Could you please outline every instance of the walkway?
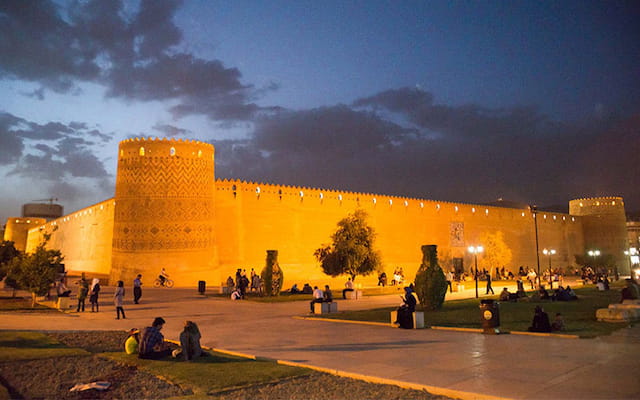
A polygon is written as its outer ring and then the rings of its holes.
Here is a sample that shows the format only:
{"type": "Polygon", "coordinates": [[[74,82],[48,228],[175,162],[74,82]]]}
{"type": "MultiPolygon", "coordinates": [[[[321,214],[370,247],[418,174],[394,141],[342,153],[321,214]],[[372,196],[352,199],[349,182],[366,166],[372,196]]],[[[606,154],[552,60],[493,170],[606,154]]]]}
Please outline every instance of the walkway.
{"type": "MultiPolygon", "coordinates": [[[[203,334],[203,345],[259,356],[301,363],[319,367],[438,388],[433,391],[449,395],[459,393],[465,398],[572,399],[640,399],[640,381],[637,377],[640,351],[640,327],[625,329],[611,336],[595,339],[570,339],[513,335],[488,336],[480,334],[432,330],[406,330],[372,326],[292,319],[293,315],[305,315],[308,311],[308,302],[262,303],[202,297],[193,289],[145,289],[141,305],[125,304],[127,320],[116,320],[112,302],[113,288],[105,287],[102,294],[101,313],[39,314],[13,314],[0,316],[0,329],[81,330],[127,329],[146,326],[158,315],[168,320],[163,332],[167,338],[177,339],[184,320],[190,319],[198,323],[203,334]]],[[[397,305],[401,300],[395,295],[370,297],[356,301],[339,301],[340,310],[359,309],[397,305]]],[[[453,297],[473,296],[473,289],[453,297]]],[[[498,282],[495,286],[496,293],[502,287],[498,282]]]]}

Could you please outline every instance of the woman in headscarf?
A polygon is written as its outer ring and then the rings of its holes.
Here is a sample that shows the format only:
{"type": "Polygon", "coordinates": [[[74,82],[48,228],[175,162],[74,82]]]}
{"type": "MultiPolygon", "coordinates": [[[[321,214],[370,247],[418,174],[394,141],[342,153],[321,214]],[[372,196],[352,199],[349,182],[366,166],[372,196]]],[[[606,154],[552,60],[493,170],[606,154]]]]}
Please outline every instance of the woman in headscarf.
{"type": "Polygon", "coordinates": [[[94,312],[94,307],[96,312],[100,311],[99,310],[98,300],[100,289],[101,289],[98,278],[94,278],[91,285],[89,293],[90,293],[91,312],[94,312]]]}
{"type": "Polygon", "coordinates": [[[197,324],[191,321],[185,321],[184,328],[180,335],[181,350],[177,351],[174,351],[174,357],[182,356],[185,361],[193,360],[203,355],[202,349],[200,343],[201,335],[197,324]]]}

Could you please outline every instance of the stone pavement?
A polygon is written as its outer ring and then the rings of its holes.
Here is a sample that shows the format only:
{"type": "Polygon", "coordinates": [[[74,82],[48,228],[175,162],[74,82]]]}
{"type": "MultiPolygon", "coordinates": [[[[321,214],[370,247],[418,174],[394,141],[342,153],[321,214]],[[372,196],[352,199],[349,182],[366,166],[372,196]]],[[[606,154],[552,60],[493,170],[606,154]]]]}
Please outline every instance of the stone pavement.
{"type": "MultiPolygon", "coordinates": [[[[131,294],[128,288],[125,320],[115,320],[115,310],[111,300],[114,288],[105,286],[101,295],[101,311],[97,313],[8,314],[0,315],[0,329],[79,330],[101,330],[139,328],[149,325],[155,316],[163,316],[167,322],[163,331],[167,339],[177,339],[184,320],[193,320],[201,327],[203,345],[257,356],[302,363],[307,365],[413,384],[428,388],[433,392],[461,398],[570,399],[640,399],[639,361],[640,349],[640,326],[626,328],[611,336],[594,339],[571,339],[514,335],[495,336],[461,332],[433,330],[406,330],[375,326],[295,319],[291,316],[307,315],[309,302],[263,303],[201,297],[195,289],[145,289],[140,305],[131,304],[131,294]]],[[[357,301],[339,301],[339,310],[358,309],[398,305],[401,300],[396,295],[368,297],[357,301]]],[[[447,296],[454,298],[474,296],[473,289],[447,296]]],[[[494,286],[497,293],[502,287],[498,282],[494,286]]]]}

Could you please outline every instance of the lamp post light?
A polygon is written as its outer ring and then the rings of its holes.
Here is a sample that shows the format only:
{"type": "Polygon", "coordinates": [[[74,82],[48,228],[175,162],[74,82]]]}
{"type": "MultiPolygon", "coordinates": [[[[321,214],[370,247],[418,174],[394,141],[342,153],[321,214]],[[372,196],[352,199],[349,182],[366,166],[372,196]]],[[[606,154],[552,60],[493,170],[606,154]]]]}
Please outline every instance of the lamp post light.
{"type": "Polygon", "coordinates": [[[481,246],[469,246],[468,249],[469,252],[474,255],[475,265],[475,297],[478,298],[478,271],[477,254],[483,252],[483,247],[481,246]]]}
{"type": "Polygon", "coordinates": [[[594,272],[598,271],[597,270],[597,268],[595,264],[596,262],[596,257],[597,257],[602,253],[598,250],[597,249],[593,250],[590,250],[586,253],[593,258],[594,270],[595,268],[594,272]]]}
{"type": "Polygon", "coordinates": [[[547,248],[543,249],[543,254],[547,256],[548,260],[549,268],[549,277],[550,289],[553,289],[553,285],[551,264],[551,256],[557,253],[555,249],[545,249],[547,248]]]}
{"type": "Polygon", "coordinates": [[[538,210],[536,205],[531,205],[530,208],[531,213],[534,220],[535,237],[536,251],[537,273],[538,286],[540,286],[541,276],[540,271],[539,248],[538,231],[537,216],[538,210]]]}
{"type": "Polygon", "coordinates": [[[630,275],[632,276],[632,280],[633,278],[632,266],[631,259],[631,254],[632,254],[630,250],[625,250],[624,252],[625,258],[627,258],[629,266],[630,275]]]}

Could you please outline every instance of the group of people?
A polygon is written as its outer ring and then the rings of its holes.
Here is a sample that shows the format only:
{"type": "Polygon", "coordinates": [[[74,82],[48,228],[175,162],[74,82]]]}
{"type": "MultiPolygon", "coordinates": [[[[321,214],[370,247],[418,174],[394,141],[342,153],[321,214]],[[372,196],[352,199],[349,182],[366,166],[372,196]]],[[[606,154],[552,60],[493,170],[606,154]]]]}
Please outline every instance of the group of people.
{"type": "Polygon", "coordinates": [[[166,322],[162,317],[156,317],[151,325],[143,329],[142,332],[135,328],[131,329],[127,338],[124,344],[124,349],[127,354],[137,354],[139,358],[157,360],[171,355],[175,358],[182,358],[186,362],[208,354],[202,350],[200,343],[201,334],[196,323],[192,321],[185,321],[183,330],[180,335],[180,349],[171,350],[169,344],[164,340],[164,336],[161,332],[166,322]]]}
{"type": "Polygon", "coordinates": [[[551,324],[548,314],[544,310],[542,306],[536,306],[534,312],[534,317],[531,325],[527,330],[531,332],[547,333],[555,331],[561,331],[565,329],[564,319],[561,313],[556,313],[555,319],[551,324]]]}
{"type": "MultiPolygon", "coordinates": [[[[78,287],[76,312],[84,312],[87,297],[91,305],[91,312],[99,312],[99,295],[101,291],[100,278],[93,278],[90,283],[83,272],[80,279],[75,282],[78,287]]],[[[120,280],[117,283],[113,298],[116,311],[116,319],[126,319],[124,308],[124,301],[125,293],[124,281],[120,280]]],[[[65,273],[58,280],[56,284],[57,297],[70,297],[72,292],[66,285],[67,278],[65,273]]],[[[142,294],[142,275],[139,273],[133,281],[133,300],[134,304],[139,304],[142,294]]],[[[165,281],[168,276],[163,268],[158,278],[162,282],[163,277],[165,281]]]]}
{"type": "Polygon", "coordinates": [[[235,300],[244,299],[248,291],[253,292],[262,293],[263,287],[262,280],[259,274],[258,275],[252,267],[249,277],[245,269],[238,268],[235,275],[235,281],[230,275],[227,279],[226,285],[231,290],[231,299],[235,300]]]}
{"type": "Polygon", "coordinates": [[[319,303],[329,303],[333,301],[333,295],[330,289],[329,285],[325,285],[325,289],[324,291],[320,289],[316,286],[313,287],[313,298],[310,303],[310,312],[314,314],[314,304],[319,303]]]}

